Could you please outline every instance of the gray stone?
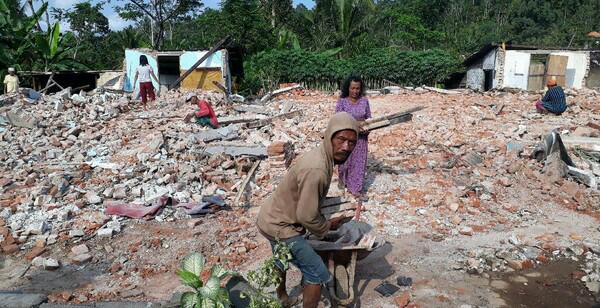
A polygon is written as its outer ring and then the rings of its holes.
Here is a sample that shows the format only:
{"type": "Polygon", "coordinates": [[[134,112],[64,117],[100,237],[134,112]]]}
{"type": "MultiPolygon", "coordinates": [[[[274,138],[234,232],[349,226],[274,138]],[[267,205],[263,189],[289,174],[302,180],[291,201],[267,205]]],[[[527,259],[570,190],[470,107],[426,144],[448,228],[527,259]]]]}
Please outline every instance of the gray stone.
{"type": "Polygon", "coordinates": [[[211,129],[204,131],[200,132],[195,135],[196,139],[203,142],[209,142],[217,140],[231,140],[239,138],[238,131],[239,127],[234,125],[230,125],[216,129],[211,129]]]}
{"type": "Polygon", "coordinates": [[[211,155],[225,154],[230,155],[236,157],[245,155],[250,156],[263,157],[267,157],[267,149],[265,146],[251,145],[216,145],[214,146],[209,146],[205,148],[205,152],[211,155]]]}
{"type": "Polygon", "coordinates": [[[82,264],[87,262],[91,260],[92,258],[92,256],[90,254],[86,253],[72,257],[73,262],[76,264],[82,264]]]}
{"type": "Polygon", "coordinates": [[[592,282],[586,282],[586,286],[589,290],[590,292],[595,293],[599,293],[600,291],[600,282],[596,281],[592,282]]]}
{"type": "Polygon", "coordinates": [[[87,202],[90,204],[98,204],[102,202],[102,199],[94,192],[88,192],[86,195],[87,202]]]}
{"type": "Polygon", "coordinates": [[[9,111],[6,115],[11,125],[19,127],[32,129],[36,127],[37,127],[37,120],[31,115],[23,112],[17,111],[9,111]]]}
{"type": "Polygon", "coordinates": [[[463,160],[466,161],[469,165],[474,166],[481,164],[483,161],[483,159],[478,153],[472,152],[463,157],[463,160]]]}
{"type": "Polygon", "coordinates": [[[77,237],[81,237],[85,235],[83,231],[83,230],[78,229],[74,229],[69,231],[69,237],[72,238],[77,237]]]}
{"type": "Polygon", "coordinates": [[[78,94],[74,94],[71,96],[71,100],[76,104],[82,104],[87,102],[87,99],[84,97],[78,94]]]}
{"type": "Polygon", "coordinates": [[[57,260],[50,258],[45,258],[43,262],[43,268],[47,270],[54,270],[59,268],[60,266],[59,262],[57,260]]]}
{"type": "Polygon", "coordinates": [[[47,222],[44,220],[38,220],[28,225],[25,233],[28,234],[40,235],[45,233],[45,232],[49,230],[49,226],[47,222]]]}
{"type": "Polygon", "coordinates": [[[62,101],[57,100],[57,101],[54,102],[54,108],[56,112],[60,112],[59,113],[64,111],[64,105],[62,101]]]}
{"type": "Polygon", "coordinates": [[[71,250],[71,251],[73,254],[74,255],[78,255],[88,253],[89,251],[88,247],[84,244],[80,244],[82,245],[74,246],[71,250]]]}
{"type": "Polygon", "coordinates": [[[0,308],[28,308],[35,307],[46,301],[47,301],[47,296],[43,294],[35,294],[13,293],[0,293],[0,308]]]}
{"type": "Polygon", "coordinates": [[[113,198],[116,199],[125,199],[127,196],[127,186],[125,185],[116,185],[114,188],[112,195],[113,198]]]}
{"type": "Polygon", "coordinates": [[[99,237],[112,237],[114,230],[109,228],[102,228],[97,231],[98,238],[99,237]]]}

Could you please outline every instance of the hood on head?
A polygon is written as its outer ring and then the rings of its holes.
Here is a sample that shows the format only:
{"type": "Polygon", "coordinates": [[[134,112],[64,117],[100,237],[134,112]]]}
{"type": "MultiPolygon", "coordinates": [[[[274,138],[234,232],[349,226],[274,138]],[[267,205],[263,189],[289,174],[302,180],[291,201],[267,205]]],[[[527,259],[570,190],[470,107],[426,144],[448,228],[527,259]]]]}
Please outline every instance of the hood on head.
{"type": "Polygon", "coordinates": [[[333,162],[333,150],[331,141],[334,134],[340,131],[345,130],[351,130],[355,131],[358,135],[359,131],[358,127],[358,123],[349,113],[343,112],[339,112],[332,116],[324,133],[324,138],[323,143],[325,151],[329,161],[333,162]]]}

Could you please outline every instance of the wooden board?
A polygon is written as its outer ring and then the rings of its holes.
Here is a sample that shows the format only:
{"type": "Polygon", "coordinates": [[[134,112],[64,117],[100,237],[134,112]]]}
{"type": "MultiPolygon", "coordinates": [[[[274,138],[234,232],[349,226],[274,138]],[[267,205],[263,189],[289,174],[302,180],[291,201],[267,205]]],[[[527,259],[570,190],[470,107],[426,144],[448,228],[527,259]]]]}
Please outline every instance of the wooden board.
{"type": "Polygon", "coordinates": [[[551,79],[556,80],[558,85],[564,87],[566,83],[566,72],[568,57],[566,56],[553,55],[549,55],[548,57],[546,73],[545,79],[544,81],[546,82],[551,79]]]}
{"type": "Polygon", "coordinates": [[[544,81],[545,67],[544,63],[536,62],[531,61],[529,69],[528,87],[527,90],[530,91],[536,91],[544,89],[544,81]]]}
{"type": "MultiPolygon", "coordinates": [[[[195,70],[184,79],[181,84],[182,88],[187,89],[195,89],[212,90],[219,91],[220,89],[212,81],[216,81],[220,83],[223,82],[223,77],[220,68],[200,68],[195,70]]],[[[181,75],[185,74],[182,70],[181,75]]]]}

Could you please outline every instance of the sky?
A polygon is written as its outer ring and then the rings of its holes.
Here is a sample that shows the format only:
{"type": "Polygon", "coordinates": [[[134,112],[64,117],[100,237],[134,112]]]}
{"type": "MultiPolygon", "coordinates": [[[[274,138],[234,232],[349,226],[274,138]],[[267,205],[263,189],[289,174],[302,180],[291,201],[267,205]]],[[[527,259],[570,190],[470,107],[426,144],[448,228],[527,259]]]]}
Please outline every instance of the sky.
{"type": "MultiPolygon", "coordinates": [[[[104,4],[103,14],[108,18],[109,22],[109,26],[111,30],[115,31],[120,30],[129,25],[131,23],[124,20],[119,17],[117,13],[113,10],[113,6],[124,2],[121,0],[112,0],[110,4],[104,4]]],[[[74,4],[85,1],[79,0],[49,0],[49,7],[53,7],[57,8],[66,9],[72,8],[74,4]]],[[[221,0],[203,0],[204,6],[210,8],[218,8],[221,0]]],[[[303,4],[311,9],[314,5],[314,0],[293,0],[294,7],[299,4],[303,4]]],[[[99,2],[98,0],[91,0],[92,4],[99,2]]],[[[65,29],[66,24],[62,23],[62,28],[65,29]]]]}

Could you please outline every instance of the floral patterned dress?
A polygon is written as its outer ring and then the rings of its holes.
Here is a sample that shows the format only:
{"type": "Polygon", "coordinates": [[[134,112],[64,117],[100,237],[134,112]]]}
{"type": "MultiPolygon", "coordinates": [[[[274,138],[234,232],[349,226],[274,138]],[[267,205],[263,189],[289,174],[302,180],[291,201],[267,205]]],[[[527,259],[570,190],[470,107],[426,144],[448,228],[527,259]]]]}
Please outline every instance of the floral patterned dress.
{"type": "MultiPolygon", "coordinates": [[[[349,192],[356,196],[360,195],[362,193],[367,165],[368,147],[368,134],[359,134],[355,148],[345,163],[339,166],[339,177],[349,192]]],[[[335,112],[346,112],[352,115],[356,120],[361,121],[371,118],[370,106],[367,97],[361,97],[356,103],[352,103],[348,98],[340,98],[337,103],[335,112]]]]}

